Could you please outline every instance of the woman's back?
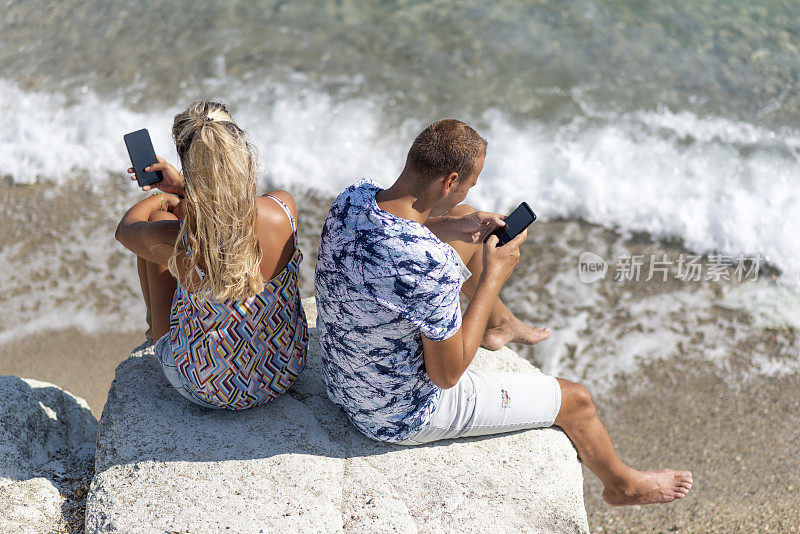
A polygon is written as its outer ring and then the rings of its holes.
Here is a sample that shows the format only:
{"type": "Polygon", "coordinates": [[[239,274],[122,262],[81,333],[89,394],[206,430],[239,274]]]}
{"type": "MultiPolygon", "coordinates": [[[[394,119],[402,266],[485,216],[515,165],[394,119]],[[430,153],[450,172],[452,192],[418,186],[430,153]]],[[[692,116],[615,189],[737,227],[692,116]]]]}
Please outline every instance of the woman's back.
{"type": "MultiPolygon", "coordinates": [[[[255,199],[256,217],[254,232],[261,251],[259,270],[264,280],[269,280],[275,277],[293,260],[295,251],[297,247],[296,232],[296,219],[297,209],[293,198],[287,191],[277,190],[255,199]]],[[[181,258],[176,263],[176,269],[186,288],[190,291],[196,291],[201,285],[202,279],[196,270],[192,273],[187,253],[187,258],[181,258]]],[[[197,261],[201,273],[206,266],[200,257],[197,261]]]]}
{"type": "Polygon", "coordinates": [[[282,224],[275,220],[274,211],[260,205],[257,227],[262,250],[274,252],[262,260],[262,274],[269,274],[261,292],[244,298],[218,300],[202,293],[192,292],[180,284],[175,294],[170,317],[170,342],[178,370],[202,399],[214,405],[231,409],[243,409],[268,401],[282,394],[295,380],[305,364],[307,324],[300,300],[298,285],[298,269],[303,256],[298,246],[293,209],[277,195],[291,199],[287,192],[259,198],[279,208],[282,223],[288,223],[290,235],[288,242],[283,237],[282,224]]]}

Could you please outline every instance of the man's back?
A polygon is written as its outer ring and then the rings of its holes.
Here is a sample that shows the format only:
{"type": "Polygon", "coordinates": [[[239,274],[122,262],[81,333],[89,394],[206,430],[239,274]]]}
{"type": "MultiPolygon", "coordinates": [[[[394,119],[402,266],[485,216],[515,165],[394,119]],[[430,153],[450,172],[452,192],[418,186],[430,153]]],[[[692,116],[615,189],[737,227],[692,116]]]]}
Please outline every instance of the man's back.
{"type": "Polygon", "coordinates": [[[441,390],[431,382],[425,370],[420,333],[433,340],[447,339],[459,330],[461,323],[459,292],[463,275],[456,252],[419,223],[401,218],[380,209],[374,198],[380,188],[363,180],[344,191],[333,204],[323,226],[316,269],[316,293],[320,342],[324,357],[324,378],[329,397],[344,409],[355,426],[369,437],[384,441],[400,441],[423,424],[435,407],[441,390]]]}

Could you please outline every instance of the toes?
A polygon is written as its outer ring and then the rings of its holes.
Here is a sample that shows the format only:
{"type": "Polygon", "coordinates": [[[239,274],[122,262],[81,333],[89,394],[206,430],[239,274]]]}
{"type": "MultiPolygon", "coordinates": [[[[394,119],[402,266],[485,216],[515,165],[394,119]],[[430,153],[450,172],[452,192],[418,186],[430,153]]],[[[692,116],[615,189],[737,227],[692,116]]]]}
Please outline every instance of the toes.
{"type": "Polygon", "coordinates": [[[687,482],[691,483],[692,481],[692,476],[691,472],[687,471],[677,471],[675,472],[674,473],[674,478],[678,481],[683,482],[687,482]]]}
{"type": "Polygon", "coordinates": [[[548,338],[551,334],[551,329],[549,328],[542,329],[540,328],[536,328],[536,333],[540,341],[548,338]]]}
{"type": "Polygon", "coordinates": [[[533,327],[533,332],[529,339],[529,344],[535,344],[545,340],[550,337],[551,333],[551,329],[549,328],[542,329],[537,327],[533,327]]]}

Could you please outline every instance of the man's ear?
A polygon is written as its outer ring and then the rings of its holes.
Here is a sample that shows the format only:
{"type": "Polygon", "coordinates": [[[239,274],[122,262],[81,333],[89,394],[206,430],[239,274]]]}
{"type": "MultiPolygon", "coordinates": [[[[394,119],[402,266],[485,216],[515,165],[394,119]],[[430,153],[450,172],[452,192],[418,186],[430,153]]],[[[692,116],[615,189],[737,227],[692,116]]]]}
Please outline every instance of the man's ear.
{"type": "Polygon", "coordinates": [[[442,187],[442,191],[444,196],[448,195],[452,189],[456,187],[458,183],[459,177],[458,173],[452,172],[443,177],[442,187]]]}

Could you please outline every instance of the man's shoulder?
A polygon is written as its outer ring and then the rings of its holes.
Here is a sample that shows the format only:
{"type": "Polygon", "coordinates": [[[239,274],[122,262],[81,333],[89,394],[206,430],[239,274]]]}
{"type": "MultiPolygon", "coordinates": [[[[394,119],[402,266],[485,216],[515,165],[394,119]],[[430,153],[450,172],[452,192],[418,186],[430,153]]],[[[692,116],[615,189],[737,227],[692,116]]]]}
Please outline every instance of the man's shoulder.
{"type": "Polygon", "coordinates": [[[373,284],[394,287],[397,276],[412,283],[423,278],[449,276],[457,267],[454,249],[441,241],[425,226],[417,222],[401,218],[379,209],[373,195],[381,188],[366,178],[350,186],[339,195],[332,206],[323,229],[318,265],[322,263],[338,270],[347,265],[347,278],[366,278],[373,284]]]}
{"type": "Polygon", "coordinates": [[[369,195],[374,195],[379,188],[368,179],[361,179],[341,192],[332,203],[326,217],[326,222],[324,230],[330,230],[331,225],[338,227],[351,225],[353,221],[353,217],[361,213],[369,204],[369,195]]]}
{"type": "Polygon", "coordinates": [[[344,204],[352,204],[353,202],[362,203],[367,199],[369,194],[374,195],[380,188],[368,178],[362,178],[346,188],[339,194],[333,204],[333,206],[344,204]]]}

